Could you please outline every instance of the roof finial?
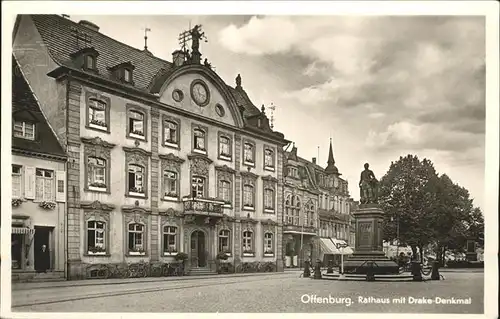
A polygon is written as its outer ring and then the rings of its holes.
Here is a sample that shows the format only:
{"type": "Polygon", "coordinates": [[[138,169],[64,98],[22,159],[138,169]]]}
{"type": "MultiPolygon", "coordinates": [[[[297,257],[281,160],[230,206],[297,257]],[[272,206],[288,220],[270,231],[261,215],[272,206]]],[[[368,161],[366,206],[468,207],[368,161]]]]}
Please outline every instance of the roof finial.
{"type": "Polygon", "coordinates": [[[262,104],[261,111],[264,115],[265,113],[265,108],[264,104],[262,104]]]}
{"type": "Polygon", "coordinates": [[[148,31],[151,32],[151,29],[150,28],[146,28],[144,29],[145,33],[144,39],[145,41],[144,50],[147,51],[147,38],[148,40],[147,33],[148,31]]]}
{"type": "Polygon", "coordinates": [[[332,142],[332,138],[330,138],[329,155],[327,164],[329,165],[331,164],[335,164],[335,161],[333,155],[332,142]]]}

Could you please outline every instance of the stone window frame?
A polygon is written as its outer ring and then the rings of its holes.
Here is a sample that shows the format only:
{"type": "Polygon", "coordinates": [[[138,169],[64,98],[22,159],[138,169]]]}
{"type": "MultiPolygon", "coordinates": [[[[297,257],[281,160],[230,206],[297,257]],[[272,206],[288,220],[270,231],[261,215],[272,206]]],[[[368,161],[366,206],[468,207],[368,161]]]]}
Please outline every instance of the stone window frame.
{"type": "Polygon", "coordinates": [[[309,199],[305,205],[305,213],[307,217],[308,224],[305,226],[313,227],[317,227],[316,218],[316,206],[315,202],[311,199],[309,199]]]}
{"type": "Polygon", "coordinates": [[[150,212],[142,208],[136,207],[134,208],[122,208],[123,214],[124,236],[123,247],[125,256],[130,257],[145,257],[149,256],[148,244],[149,244],[149,227],[150,223],[149,220],[149,214],[150,212]],[[129,249],[129,224],[140,224],[144,226],[142,234],[143,246],[144,251],[137,253],[131,252],[129,249]]]}
{"type": "Polygon", "coordinates": [[[148,198],[149,184],[149,160],[151,156],[151,152],[146,151],[140,148],[123,147],[125,155],[125,197],[146,199],[148,198]],[[144,191],[143,195],[139,195],[139,193],[130,192],[129,187],[129,164],[140,166],[144,168],[143,185],[144,191]]]}
{"type": "Polygon", "coordinates": [[[262,194],[263,202],[263,209],[264,213],[268,213],[273,214],[276,212],[277,196],[277,184],[278,180],[275,178],[271,176],[264,176],[263,178],[262,176],[263,186],[262,194]],[[265,207],[266,190],[272,190],[273,194],[273,205],[271,209],[265,207]]]}
{"type": "Polygon", "coordinates": [[[148,141],[148,120],[149,118],[147,109],[138,105],[132,104],[126,104],[126,137],[130,139],[143,141],[146,142],[148,141]],[[135,112],[139,113],[143,115],[143,126],[144,136],[140,137],[140,135],[135,135],[134,133],[130,132],[130,112],[135,112]]]}
{"type": "Polygon", "coordinates": [[[229,182],[230,186],[230,196],[229,203],[225,203],[222,207],[228,208],[232,208],[234,204],[234,188],[235,182],[234,184],[235,177],[234,179],[235,171],[225,165],[223,166],[215,166],[217,185],[217,198],[221,198],[222,200],[222,196],[220,192],[220,183],[221,181],[225,181],[229,182]]]}
{"type": "Polygon", "coordinates": [[[110,97],[100,94],[101,93],[89,92],[87,91],[85,95],[86,123],[85,128],[103,133],[107,133],[110,134],[111,121],[110,116],[111,101],[110,97]],[[105,114],[106,128],[94,125],[90,123],[90,101],[91,99],[103,102],[105,105],[105,114]]]}
{"type": "Polygon", "coordinates": [[[181,237],[181,226],[178,220],[172,216],[166,215],[161,217],[161,224],[160,222],[161,228],[160,230],[161,234],[161,256],[174,256],[181,252],[182,248],[180,243],[181,237]],[[176,232],[175,237],[176,243],[175,252],[167,252],[165,249],[165,242],[164,238],[166,234],[165,231],[165,227],[176,227],[176,232]]]}
{"type": "Polygon", "coordinates": [[[242,161],[244,166],[253,167],[255,167],[256,163],[256,142],[253,140],[245,138],[243,138],[242,143],[242,161]],[[253,162],[250,162],[246,161],[245,156],[245,145],[247,144],[252,145],[252,156],[253,162]]]}
{"type": "Polygon", "coordinates": [[[92,139],[85,138],[81,138],[84,145],[84,192],[94,192],[111,194],[111,187],[110,189],[111,181],[110,177],[111,163],[111,151],[116,145],[107,142],[97,137],[92,139]],[[91,186],[88,182],[88,176],[89,172],[88,165],[88,157],[95,157],[103,159],[106,161],[106,170],[105,174],[106,188],[104,189],[91,186]]]}
{"type": "Polygon", "coordinates": [[[264,170],[268,171],[275,172],[276,168],[276,148],[269,145],[264,144],[263,149],[263,164],[264,170]],[[270,150],[272,153],[272,166],[266,166],[266,150],[270,150]]]}
{"type": "Polygon", "coordinates": [[[180,150],[181,148],[181,136],[180,132],[181,126],[181,119],[164,114],[162,116],[162,131],[161,135],[162,137],[162,141],[161,145],[165,147],[180,150]],[[165,137],[165,122],[170,122],[176,124],[177,126],[176,136],[177,144],[166,142],[165,137]]]}
{"type": "Polygon", "coordinates": [[[231,134],[220,131],[218,132],[217,149],[217,158],[224,161],[232,162],[233,156],[233,139],[231,134]],[[221,152],[221,139],[222,137],[227,138],[229,141],[229,149],[230,153],[229,156],[222,155],[221,152]]]}
{"type": "Polygon", "coordinates": [[[204,179],[204,187],[203,191],[204,195],[203,198],[207,198],[209,195],[210,178],[210,173],[211,165],[213,161],[205,155],[198,154],[193,154],[187,156],[190,161],[189,186],[189,197],[192,197],[192,185],[193,177],[200,177],[204,179]]]}
{"type": "Polygon", "coordinates": [[[111,253],[111,246],[110,235],[111,227],[110,212],[114,209],[114,205],[107,205],[96,201],[90,204],[86,203],[82,203],[81,207],[84,213],[84,256],[101,257],[109,257],[111,253]],[[88,239],[88,221],[98,221],[103,222],[105,226],[104,231],[104,252],[100,253],[93,253],[89,252],[88,239]]]}
{"type": "Polygon", "coordinates": [[[208,154],[208,138],[209,130],[208,126],[200,125],[202,124],[192,123],[191,126],[192,152],[194,153],[206,155],[208,154]],[[194,134],[195,130],[199,130],[203,132],[204,134],[204,144],[205,148],[204,150],[198,149],[196,147],[194,134]]]}
{"type": "Polygon", "coordinates": [[[160,186],[160,190],[161,194],[160,199],[164,201],[179,201],[181,196],[180,192],[181,174],[181,167],[185,160],[178,157],[171,153],[166,155],[160,154],[159,156],[161,163],[160,186]],[[165,191],[164,172],[166,171],[171,171],[176,173],[177,175],[176,192],[177,196],[169,196],[165,195],[165,191]]]}
{"type": "Polygon", "coordinates": [[[266,257],[274,257],[276,253],[276,232],[274,231],[274,227],[271,225],[265,225],[263,224],[263,251],[263,256],[266,257]],[[266,252],[266,234],[271,234],[271,252],[266,252]]]}
{"type": "Polygon", "coordinates": [[[241,195],[241,201],[242,209],[246,211],[255,211],[256,207],[256,200],[257,184],[257,180],[258,176],[250,172],[241,172],[241,195]],[[249,206],[245,206],[244,201],[244,192],[245,186],[251,186],[253,190],[252,195],[252,199],[253,207],[249,206]]]}
{"type": "Polygon", "coordinates": [[[252,225],[244,225],[246,226],[242,227],[241,234],[241,246],[242,256],[245,257],[254,257],[255,255],[255,237],[256,239],[255,232],[255,227],[252,225]],[[251,248],[249,251],[244,249],[244,236],[245,232],[250,232],[251,234],[251,248]]]}
{"type": "Polygon", "coordinates": [[[233,233],[231,229],[228,229],[230,228],[226,226],[217,229],[217,253],[222,253],[222,251],[220,249],[220,242],[221,234],[224,230],[225,231],[229,232],[228,239],[228,250],[224,252],[228,257],[231,256],[232,256],[233,250],[233,233]]]}

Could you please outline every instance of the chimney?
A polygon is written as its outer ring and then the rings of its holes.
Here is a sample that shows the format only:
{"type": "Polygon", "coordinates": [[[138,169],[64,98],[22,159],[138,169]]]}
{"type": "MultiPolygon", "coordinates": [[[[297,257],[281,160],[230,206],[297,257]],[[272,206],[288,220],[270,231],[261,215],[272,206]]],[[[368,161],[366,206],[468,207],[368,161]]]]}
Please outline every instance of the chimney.
{"type": "Polygon", "coordinates": [[[80,20],[78,24],[94,31],[98,32],[100,28],[95,24],[89,21],[85,20],[80,20]]]}
{"type": "Polygon", "coordinates": [[[316,157],[313,157],[312,159],[312,163],[315,164],[316,164],[316,157]]]}
{"type": "Polygon", "coordinates": [[[172,61],[176,67],[182,66],[185,60],[185,52],[184,52],[180,50],[175,50],[172,54],[172,61]]]}

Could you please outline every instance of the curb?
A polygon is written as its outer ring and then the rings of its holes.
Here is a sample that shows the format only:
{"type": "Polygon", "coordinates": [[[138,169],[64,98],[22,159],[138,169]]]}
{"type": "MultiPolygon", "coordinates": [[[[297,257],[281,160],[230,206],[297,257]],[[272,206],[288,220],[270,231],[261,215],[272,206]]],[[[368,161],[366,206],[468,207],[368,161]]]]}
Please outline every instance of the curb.
{"type": "Polygon", "coordinates": [[[180,281],[184,281],[206,279],[226,278],[249,277],[254,277],[268,275],[287,275],[287,272],[268,272],[266,273],[254,273],[236,274],[220,275],[220,274],[208,276],[190,276],[168,277],[153,277],[117,279],[103,279],[105,280],[110,280],[106,282],[98,282],[93,279],[69,281],[67,280],[59,282],[67,282],[68,284],[61,285],[53,284],[57,282],[33,282],[12,284],[12,291],[18,291],[34,289],[60,288],[69,287],[91,286],[110,285],[121,285],[135,283],[161,282],[180,281]],[[143,280],[148,278],[151,280],[143,280]],[[39,286],[36,284],[42,284],[39,286]]]}

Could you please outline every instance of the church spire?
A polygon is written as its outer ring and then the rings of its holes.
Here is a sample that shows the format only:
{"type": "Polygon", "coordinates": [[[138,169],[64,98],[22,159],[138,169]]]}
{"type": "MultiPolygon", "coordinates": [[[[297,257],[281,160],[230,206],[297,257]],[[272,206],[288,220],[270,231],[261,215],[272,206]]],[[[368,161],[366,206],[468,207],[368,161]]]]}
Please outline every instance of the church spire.
{"type": "Polygon", "coordinates": [[[327,166],[325,170],[325,173],[329,175],[331,174],[340,175],[338,169],[335,165],[335,161],[333,155],[332,140],[330,137],[330,143],[328,159],[327,166]]]}

